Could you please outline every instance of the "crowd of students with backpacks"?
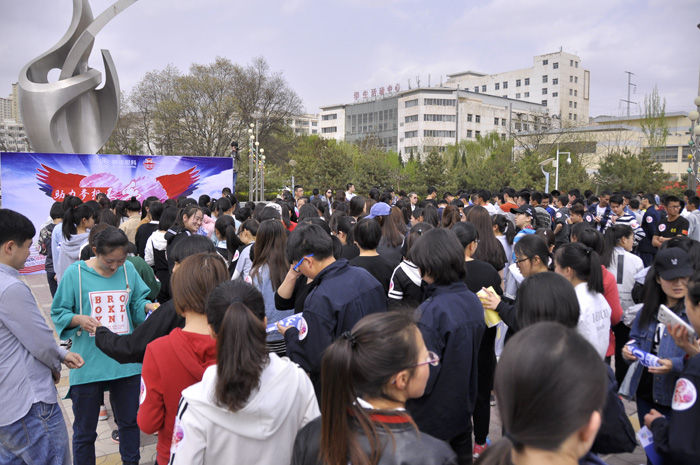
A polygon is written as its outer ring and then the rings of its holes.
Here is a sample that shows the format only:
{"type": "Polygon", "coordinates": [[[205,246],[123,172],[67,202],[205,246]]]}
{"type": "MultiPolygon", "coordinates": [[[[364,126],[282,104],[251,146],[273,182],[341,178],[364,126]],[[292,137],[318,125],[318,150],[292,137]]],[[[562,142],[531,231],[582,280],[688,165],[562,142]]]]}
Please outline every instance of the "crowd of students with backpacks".
{"type": "MultiPolygon", "coordinates": [[[[618,393],[636,401],[639,420],[655,433],[657,450],[672,463],[699,463],[700,427],[696,405],[700,346],[687,327],[663,324],[658,313],[661,304],[699,331],[700,247],[695,239],[698,199],[689,191],[683,201],[671,195],[659,200],[652,194],[515,191],[508,187],[495,194],[483,189],[438,195],[434,187],[421,202],[417,194],[376,188],[363,197],[350,184],[334,195],[332,188],[306,197],[300,185],[271,202],[241,203],[226,189],[219,198],[111,201],[104,196],[88,203],[72,197],[53,205],[45,228],[40,231],[40,251],[47,255],[47,278],[53,297],[51,316],[63,348],[49,340],[39,310],[17,275],[36,230],[20,213],[0,209],[0,272],[7,275],[0,305],[0,336],[11,341],[27,338],[15,326],[35,327],[48,355],[40,358],[30,347],[8,344],[11,356],[35,364],[32,373],[12,371],[9,378],[31,384],[56,371],[61,360],[71,368],[69,397],[73,400],[73,462],[95,463],[96,427],[104,391],[109,389],[122,463],[139,463],[139,432],[158,433],[157,464],[241,463],[345,464],[442,463],[603,463],[598,455],[632,451],[637,443],[618,393]],[[493,443],[488,439],[493,392],[502,423],[503,437],[493,443]],[[31,318],[13,312],[13,301],[20,293],[31,318]],[[637,358],[641,350],[659,358],[657,366],[646,366],[637,358]]],[[[46,385],[41,403],[23,402],[33,410],[0,416],[0,454],[27,462],[34,447],[17,447],[5,440],[21,424],[40,416],[33,408],[55,404],[46,385]]],[[[37,446],[54,448],[53,463],[68,463],[65,425],[54,413],[52,442],[33,426],[37,446]]]]}

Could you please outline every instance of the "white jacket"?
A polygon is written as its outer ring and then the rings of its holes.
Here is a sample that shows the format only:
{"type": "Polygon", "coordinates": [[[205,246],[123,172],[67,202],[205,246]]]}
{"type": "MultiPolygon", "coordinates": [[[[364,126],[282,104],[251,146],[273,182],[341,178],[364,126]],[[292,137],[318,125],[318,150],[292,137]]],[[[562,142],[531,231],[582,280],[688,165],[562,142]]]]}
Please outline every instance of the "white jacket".
{"type": "Polygon", "coordinates": [[[148,237],[146,245],[144,251],[144,258],[147,264],[151,266],[155,266],[154,250],[164,251],[167,247],[167,242],[164,238],[166,231],[156,230],[148,237]]]}
{"type": "Polygon", "coordinates": [[[581,283],[575,286],[575,290],[580,308],[580,315],[577,330],[587,341],[591,343],[598,353],[604,359],[609,345],[610,337],[610,327],[611,309],[604,296],[600,293],[588,291],[587,283],[581,283]]]}
{"type": "Polygon", "coordinates": [[[240,411],[232,412],[225,407],[217,405],[214,394],[217,377],[216,365],[211,366],[205,371],[202,381],[183,390],[174,429],[170,463],[174,465],[221,464],[257,465],[290,463],[294,441],[298,431],[307,423],[320,415],[312,384],[305,372],[290,360],[270,352],[270,361],[261,374],[259,389],[252,392],[247,404],[240,411]]]}
{"type": "Polygon", "coordinates": [[[636,314],[629,309],[634,305],[631,293],[635,283],[635,275],[641,271],[644,267],[642,260],[637,256],[627,251],[621,247],[615,247],[612,256],[610,264],[607,268],[616,278],[617,285],[620,298],[621,306],[623,310],[623,322],[630,328],[636,314]]]}

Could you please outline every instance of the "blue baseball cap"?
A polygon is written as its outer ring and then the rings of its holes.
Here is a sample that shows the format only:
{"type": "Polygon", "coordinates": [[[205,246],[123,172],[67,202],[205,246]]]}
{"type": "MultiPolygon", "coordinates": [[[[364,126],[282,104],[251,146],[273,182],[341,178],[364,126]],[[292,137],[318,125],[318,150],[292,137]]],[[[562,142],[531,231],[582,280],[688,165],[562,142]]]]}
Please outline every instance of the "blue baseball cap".
{"type": "Polygon", "coordinates": [[[383,202],[378,202],[371,207],[370,213],[365,217],[370,219],[375,218],[379,216],[388,216],[391,211],[391,207],[387,203],[383,202]]]}

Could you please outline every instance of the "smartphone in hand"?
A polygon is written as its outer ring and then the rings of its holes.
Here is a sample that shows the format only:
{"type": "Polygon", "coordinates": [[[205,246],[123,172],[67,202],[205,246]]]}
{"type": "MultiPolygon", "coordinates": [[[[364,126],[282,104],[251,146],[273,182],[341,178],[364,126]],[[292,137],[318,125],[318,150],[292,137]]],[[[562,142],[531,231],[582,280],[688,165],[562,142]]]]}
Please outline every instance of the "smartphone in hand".
{"type": "Polygon", "coordinates": [[[687,329],[690,342],[695,342],[697,335],[695,331],[691,325],[685,321],[666,306],[661,304],[658,311],[658,321],[663,324],[673,326],[679,324],[683,326],[687,329]]]}

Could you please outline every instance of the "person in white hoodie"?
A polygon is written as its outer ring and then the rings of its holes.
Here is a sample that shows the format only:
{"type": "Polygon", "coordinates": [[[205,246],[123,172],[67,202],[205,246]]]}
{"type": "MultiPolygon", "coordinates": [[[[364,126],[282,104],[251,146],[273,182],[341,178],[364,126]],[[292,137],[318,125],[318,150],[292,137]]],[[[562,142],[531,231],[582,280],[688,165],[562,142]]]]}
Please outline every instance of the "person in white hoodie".
{"type": "Polygon", "coordinates": [[[612,311],[604,296],[602,268],[598,253],[582,243],[567,243],[558,249],[554,257],[555,271],[566,278],[574,287],[580,305],[580,316],[577,328],[578,332],[593,345],[603,359],[606,354],[610,340],[610,319],[612,311]]]}
{"type": "Polygon", "coordinates": [[[251,309],[243,303],[253,301],[246,295],[260,291],[240,280],[221,283],[210,295],[207,305],[207,319],[217,342],[217,364],[211,366],[205,371],[202,381],[183,390],[174,426],[170,465],[225,464],[285,464],[291,461],[293,444],[298,431],[320,414],[312,383],[304,371],[286,358],[281,358],[266,350],[266,321],[264,304],[251,309]]]}
{"type": "Polygon", "coordinates": [[[58,260],[54,265],[54,270],[56,274],[56,279],[59,283],[67,268],[73,263],[79,260],[80,251],[82,246],[88,241],[89,231],[95,224],[95,210],[88,204],[82,203],[65,211],[63,221],[61,227],[62,238],[58,260]]]}

